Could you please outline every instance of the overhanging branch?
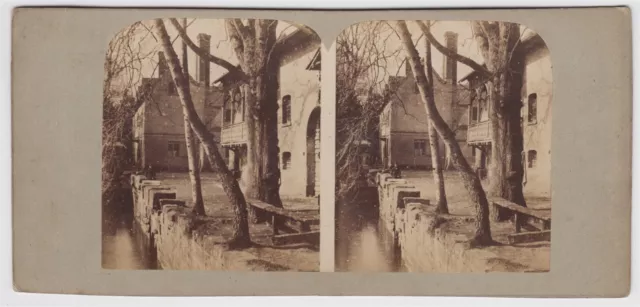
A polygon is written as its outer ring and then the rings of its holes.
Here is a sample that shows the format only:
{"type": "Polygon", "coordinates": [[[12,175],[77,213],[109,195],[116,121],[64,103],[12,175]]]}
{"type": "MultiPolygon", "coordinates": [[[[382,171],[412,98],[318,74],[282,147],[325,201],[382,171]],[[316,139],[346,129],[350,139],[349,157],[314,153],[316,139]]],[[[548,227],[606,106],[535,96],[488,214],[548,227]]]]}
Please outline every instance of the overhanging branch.
{"type": "Polygon", "coordinates": [[[185,30],[175,18],[170,18],[171,23],[178,32],[181,38],[189,47],[193,51],[200,56],[215,64],[227,69],[227,71],[235,73],[239,73],[240,75],[244,75],[244,73],[234,65],[227,61],[221,58],[215,56],[205,51],[197,46],[189,37],[185,30]]]}
{"type": "Polygon", "coordinates": [[[444,55],[453,59],[468,66],[478,72],[486,76],[491,75],[491,72],[481,65],[473,60],[449,49],[438,42],[424,22],[420,21],[416,21],[416,22],[427,39],[436,49],[444,55]]]}

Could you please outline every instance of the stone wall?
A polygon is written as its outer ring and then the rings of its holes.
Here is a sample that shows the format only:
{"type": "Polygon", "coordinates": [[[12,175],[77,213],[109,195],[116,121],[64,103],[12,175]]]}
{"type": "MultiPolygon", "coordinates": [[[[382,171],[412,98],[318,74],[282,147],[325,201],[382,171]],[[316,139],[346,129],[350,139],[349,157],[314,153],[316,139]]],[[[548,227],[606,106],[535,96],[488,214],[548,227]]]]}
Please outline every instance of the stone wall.
{"type": "Polygon", "coordinates": [[[265,267],[259,259],[248,251],[231,251],[226,248],[222,234],[210,231],[226,220],[213,217],[195,217],[190,214],[191,209],[186,207],[184,201],[176,200],[176,191],[174,187],[168,186],[157,180],[146,180],[142,175],[132,175],[131,180],[133,192],[133,208],[134,216],[144,234],[151,242],[151,247],[157,256],[158,265],[163,269],[180,270],[257,270],[264,271],[265,267]]]}
{"type": "Polygon", "coordinates": [[[380,206],[380,223],[388,232],[393,234],[394,244],[399,246],[400,257],[405,270],[412,272],[440,272],[444,273],[465,272],[525,271],[529,269],[526,265],[522,265],[513,259],[507,259],[498,252],[501,247],[479,248],[471,248],[468,243],[469,239],[467,235],[461,231],[451,229],[462,223],[473,225],[473,218],[460,216],[440,215],[435,212],[435,206],[427,199],[420,198],[420,191],[410,182],[405,179],[394,179],[388,174],[380,173],[375,177],[378,187],[380,206]]]}

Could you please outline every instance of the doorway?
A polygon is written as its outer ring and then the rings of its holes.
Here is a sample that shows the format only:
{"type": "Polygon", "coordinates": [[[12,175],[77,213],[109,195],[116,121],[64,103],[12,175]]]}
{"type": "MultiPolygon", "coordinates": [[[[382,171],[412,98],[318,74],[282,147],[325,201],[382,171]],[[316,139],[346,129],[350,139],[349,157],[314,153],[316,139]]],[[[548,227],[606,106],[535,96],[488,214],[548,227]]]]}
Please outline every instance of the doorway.
{"type": "Polygon", "coordinates": [[[319,195],[319,181],[320,153],[320,108],[316,107],[311,113],[307,127],[306,147],[307,169],[307,173],[306,196],[311,197],[319,195]]]}

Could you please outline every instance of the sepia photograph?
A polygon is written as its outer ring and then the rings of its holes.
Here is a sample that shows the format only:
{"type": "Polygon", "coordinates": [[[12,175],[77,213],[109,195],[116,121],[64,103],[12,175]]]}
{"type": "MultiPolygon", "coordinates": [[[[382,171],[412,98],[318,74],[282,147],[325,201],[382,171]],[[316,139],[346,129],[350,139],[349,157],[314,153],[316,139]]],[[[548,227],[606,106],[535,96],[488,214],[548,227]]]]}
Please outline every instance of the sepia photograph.
{"type": "Polygon", "coordinates": [[[421,272],[548,272],[550,268],[551,206],[551,170],[552,64],[549,51],[542,37],[524,24],[480,20],[458,21],[411,20],[407,21],[371,21],[355,24],[341,32],[336,41],[336,117],[336,271],[421,272]]]}
{"type": "Polygon", "coordinates": [[[11,198],[5,217],[9,242],[8,284],[13,296],[28,298],[42,292],[47,299],[59,297],[175,297],[300,296],[416,297],[622,298],[632,289],[632,128],[633,92],[632,11],[630,7],[532,8],[315,9],[120,7],[31,7],[8,10],[10,33],[9,75],[11,180],[6,195],[11,198]]]}
{"type": "Polygon", "coordinates": [[[308,27],[280,20],[167,18],[136,22],[117,33],[109,43],[104,66],[102,149],[102,266],[106,269],[225,270],[254,271],[319,271],[320,99],[320,37],[308,27]]]}

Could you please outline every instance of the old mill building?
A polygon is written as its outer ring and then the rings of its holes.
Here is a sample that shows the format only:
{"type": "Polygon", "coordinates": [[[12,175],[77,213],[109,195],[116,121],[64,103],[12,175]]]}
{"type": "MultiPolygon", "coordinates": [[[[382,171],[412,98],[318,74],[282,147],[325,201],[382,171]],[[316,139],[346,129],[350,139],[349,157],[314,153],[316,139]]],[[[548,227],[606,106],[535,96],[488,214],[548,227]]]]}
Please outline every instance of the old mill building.
{"type": "MultiPolygon", "coordinates": [[[[280,192],[282,196],[298,197],[319,196],[320,153],[320,38],[314,33],[306,29],[298,29],[287,35],[271,55],[279,60],[278,79],[278,115],[279,167],[281,171],[281,183],[280,192]]],[[[225,96],[221,121],[221,144],[230,169],[241,171],[246,163],[248,135],[246,119],[248,115],[237,79],[233,74],[228,73],[213,82],[221,85],[225,92],[225,96]]]]}
{"type": "MultiPolygon", "coordinates": [[[[387,167],[397,165],[402,168],[432,168],[432,163],[429,142],[426,110],[407,59],[405,63],[405,76],[389,76],[388,87],[394,94],[391,100],[382,112],[380,122],[380,149],[382,166],[387,167]]],[[[457,61],[445,57],[443,71],[445,75],[441,76],[433,70],[434,82],[434,96],[438,111],[449,126],[456,134],[456,138],[465,156],[470,158],[472,154],[471,149],[466,142],[468,119],[469,92],[461,85],[457,83],[457,61]]],[[[458,35],[453,32],[445,32],[446,47],[457,51],[458,35]]],[[[440,139],[439,149],[446,165],[447,149],[440,139]]]]}
{"type": "MultiPolygon", "coordinates": [[[[523,65],[512,68],[523,72],[521,94],[522,101],[521,118],[524,148],[522,154],[524,166],[524,190],[526,195],[550,197],[551,147],[551,113],[552,81],[551,62],[549,51],[540,36],[528,31],[514,51],[514,63],[523,65]]],[[[444,57],[444,76],[440,76],[434,71],[434,94],[437,107],[444,120],[453,130],[464,155],[481,176],[486,176],[491,153],[492,138],[490,131],[489,110],[486,102],[487,90],[483,80],[474,71],[457,81],[456,63],[453,59],[444,57]]],[[[381,115],[380,126],[380,148],[382,163],[385,167],[396,165],[407,168],[431,168],[431,160],[424,104],[418,92],[411,69],[405,65],[406,69],[405,76],[389,77],[389,88],[396,91],[394,96],[381,115]]],[[[446,47],[457,50],[457,33],[445,32],[446,47]]],[[[440,139],[440,149],[443,153],[446,148],[440,139]]]]}
{"type": "MultiPolygon", "coordinates": [[[[530,31],[521,41],[514,51],[513,55],[514,71],[519,72],[522,79],[521,94],[521,122],[523,142],[523,149],[522,156],[524,171],[524,193],[531,196],[550,197],[551,191],[551,125],[552,113],[551,109],[552,89],[552,65],[549,50],[540,36],[530,31]]],[[[476,73],[472,72],[460,81],[468,83],[469,88],[475,89],[469,110],[469,125],[467,139],[468,144],[473,147],[474,157],[472,164],[482,173],[486,173],[490,161],[492,140],[491,131],[491,123],[488,115],[490,111],[487,101],[487,89],[483,81],[476,73]]]]}
{"type": "MultiPolygon", "coordinates": [[[[137,93],[143,102],[135,114],[133,120],[133,151],[135,165],[139,168],[150,166],[159,171],[188,171],[188,163],[182,107],[163,52],[158,52],[157,78],[144,78],[137,93]]],[[[197,113],[214,135],[219,136],[221,124],[221,114],[223,93],[221,89],[209,86],[209,70],[210,64],[207,59],[198,58],[196,64],[196,79],[189,76],[191,94],[197,113]]],[[[199,34],[197,38],[200,48],[210,52],[210,36],[205,34],[199,34]]],[[[207,159],[205,159],[204,150],[200,147],[200,165],[205,169],[209,168],[207,159]]]]}
{"type": "MultiPolygon", "coordinates": [[[[279,154],[279,164],[281,171],[281,195],[297,197],[314,196],[319,195],[320,155],[320,40],[316,34],[303,27],[286,35],[271,56],[279,59],[280,64],[277,72],[279,80],[278,122],[279,154]]],[[[158,76],[154,78],[143,78],[139,93],[146,97],[134,117],[134,160],[139,169],[152,165],[156,170],[172,171],[186,171],[188,167],[182,108],[164,56],[159,52],[158,76]]],[[[213,82],[209,81],[209,62],[205,59],[198,58],[196,64],[196,79],[190,78],[190,89],[197,112],[221,144],[221,152],[231,170],[241,171],[246,160],[248,135],[245,119],[247,114],[236,78],[229,72],[213,82]]],[[[200,34],[197,41],[201,48],[210,52],[210,35],[200,34]]],[[[200,163],[204,169],[209,168],[201,147],[200,154],[200,163]]]]}

